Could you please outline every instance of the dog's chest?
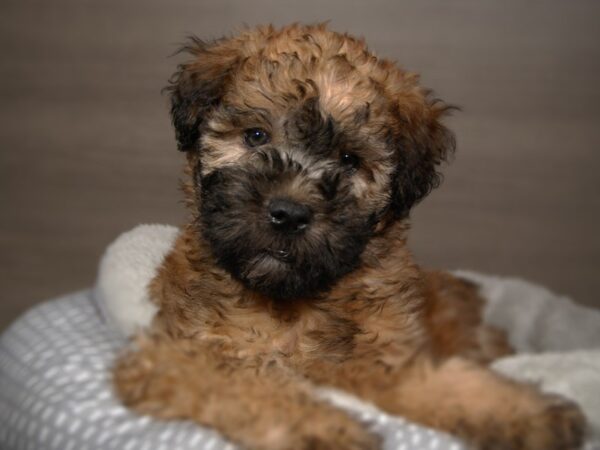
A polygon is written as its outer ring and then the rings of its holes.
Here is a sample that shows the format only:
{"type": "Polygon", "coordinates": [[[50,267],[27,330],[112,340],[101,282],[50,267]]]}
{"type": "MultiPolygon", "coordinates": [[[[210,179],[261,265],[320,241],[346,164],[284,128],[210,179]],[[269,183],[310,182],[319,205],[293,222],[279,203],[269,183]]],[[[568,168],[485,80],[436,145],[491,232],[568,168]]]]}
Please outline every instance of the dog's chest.
{"type": "Polygon", "coordinates": [[[226,316],[207,323],[202,333],[203,337],[212,338],[216,337],[228,341],[240,356],[276,355],[301,361],[322,358],[345,359],[351,354],[358,329],[357,324],[345,319],[334,318],[322,311],[303,310],[300,314],[289,316],[274,313],[270,311],[244,309],[231,311],[226,316]]]}
{"type": "Polygon", "coordinates": [[[293,363],[302,365],[310,361],[323,360],[331,362],[342,361],[352,358],[374,358],[389,363],[406,359],[407,349],[413,345],[409,342],[420,336],[411,321],[401,320],[397,315],[392,321],[389,314],[371,315],[365,316],[343,315],[336,311],[306,308],[290,317],[259,309],[245,309],[231,310],[225,315],[207,324],[202,333],[204,337],[223,339],[230,343],[236,355],[241,357],[266,356],[284,357],[293,363]]]}

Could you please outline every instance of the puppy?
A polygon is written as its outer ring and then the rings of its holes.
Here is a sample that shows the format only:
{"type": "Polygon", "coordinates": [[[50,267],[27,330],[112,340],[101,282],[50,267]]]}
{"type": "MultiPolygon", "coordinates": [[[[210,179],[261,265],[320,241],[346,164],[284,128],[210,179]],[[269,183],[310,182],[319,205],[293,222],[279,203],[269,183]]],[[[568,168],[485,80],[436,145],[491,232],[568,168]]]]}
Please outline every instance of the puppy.
{"type": "Polygon", "coordinates": [[[369,52],[363,41],[316,26],[291,25],[280,29],[262,27],[208,43],[193,38],[183,49],[191,59],[178,67],[169,87],[178,147],[187,157],[187,178],[183,188],[192,215],[151,286],[151,296],[159,309],[149,333],[138,338],[136,348],[119,359],[114,372],[115,387],[126,406],[157,417],[189,419],[214,428],[246,449],[379,449],[380,441],[361,423],[311,394],[314,384],[346,390],[388,412],[454,434],[483,449],[561,450],[581,447],[585,421],[577,406],[487,370],[484,364],[510,351],[502,333],[481,324],[481,301],[474,286],[446,274],[425,272],[415,264],[406,246],[408,211],[440,183],[436,168],[454,150],[454,136],[439,122],[450,108],[418,85],[418,77],[369,52]]]}

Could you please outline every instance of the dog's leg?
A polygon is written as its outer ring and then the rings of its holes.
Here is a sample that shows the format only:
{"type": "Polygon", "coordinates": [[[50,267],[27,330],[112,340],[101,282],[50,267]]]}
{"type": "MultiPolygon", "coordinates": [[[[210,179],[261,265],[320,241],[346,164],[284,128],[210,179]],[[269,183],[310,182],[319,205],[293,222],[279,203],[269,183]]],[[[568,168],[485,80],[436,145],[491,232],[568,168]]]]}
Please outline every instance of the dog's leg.
{"type": "Polygon", "coordinates": [[[310,384],[274,361],[226,356],[228,350],[222,345],[183,340],[173,340],[165,336],[138,338],[138,348],[118,359],[114,372],[114,383],[119,396],[126,405],[137,411],[168,419],[190,419],[215,429],[231,440],[248,449],[281,450],[340,450],[372,450],[380,448],[378,438],[369,433],[364,426],[340,410],[311,396],[310,384]]]}
{"type": "Polygon", "coordinates": [[[436,364],[423,360],[395,374],[395,384],[382,388],[379,380],[366,381],[363,386],[372,386],[362,393],[388,412],[401,415],[411,420],[461,436],[481,449],[508,450],[572,450],[580,447],[584,437],[585,419],[577,406],[557,396],[544,395],[533,387],[507,379],[471,361],[461,358],[452,358],[436,364]]]}
{"type": "Polygon", "coordinates": [[[486,364],[500,357],[513,353],[505,332],[483,323],[483,309],[485,301],[479,294],[477,286],[469,281],[458,278],[448,273],[442,272],[424,272],[426,284],[427,301],[424,312],[425,323],[434,346],[435,353],[440,357],[461,356],[486,364]]]}

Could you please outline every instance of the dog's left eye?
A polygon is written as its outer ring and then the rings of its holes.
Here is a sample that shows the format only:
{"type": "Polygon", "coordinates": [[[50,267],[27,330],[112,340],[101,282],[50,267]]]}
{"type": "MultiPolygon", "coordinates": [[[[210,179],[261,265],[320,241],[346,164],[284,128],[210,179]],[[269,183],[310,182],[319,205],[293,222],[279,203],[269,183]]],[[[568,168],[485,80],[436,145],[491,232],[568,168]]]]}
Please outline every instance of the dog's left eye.
{"type": "Polygon", "coordinates": [[[347,169],[351,171],[353,171],[357,170],[360,164],[360,158],[354,154],[352,153],[346,153],[348,152],[341,154],[340,160],[341,164],[347,169]]]}
{"type": "Polygon", "coordinates": [[[264,145],[270,141],[270,136],[266,130],[259,128],[252,128],[245,130],[244,135],[245,142],[248,146],[253,147],[264,145]]]}

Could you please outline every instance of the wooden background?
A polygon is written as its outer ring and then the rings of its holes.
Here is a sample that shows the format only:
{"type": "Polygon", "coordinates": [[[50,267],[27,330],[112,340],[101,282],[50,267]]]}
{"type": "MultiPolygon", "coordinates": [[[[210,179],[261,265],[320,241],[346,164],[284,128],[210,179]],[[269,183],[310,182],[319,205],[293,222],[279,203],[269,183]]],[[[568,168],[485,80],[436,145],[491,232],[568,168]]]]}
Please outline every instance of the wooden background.
{"type": "Polygon", "coordinates": [[[423,73],[423,82],[442,98],[464,109],[448,122],[457,134],[459,146],[455,161],[445,170],[445,184],[414,211],[411,245],[419,261],[433,267],[464,268],[532,279],[587,304],[600,306],[600,3],[596,0],[502,0],[323,1],[139,0],[2,0],[0,8],[0,328],[37,301],[92,285],[101,251],[121,232],[143,222],[180,224],[185,219],[177,184],[183,157],[177,153],[167,113],[167,99],[160,94],[178,59],[168,57],[187,34],[218,38],[243,24],[331,21],[331,27],[364,36],[376,52],[397,59],[404,68],[423,73]]]}

